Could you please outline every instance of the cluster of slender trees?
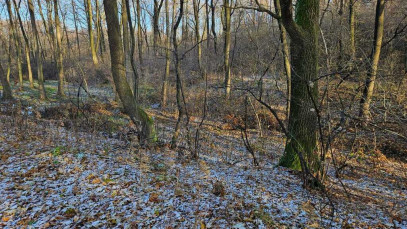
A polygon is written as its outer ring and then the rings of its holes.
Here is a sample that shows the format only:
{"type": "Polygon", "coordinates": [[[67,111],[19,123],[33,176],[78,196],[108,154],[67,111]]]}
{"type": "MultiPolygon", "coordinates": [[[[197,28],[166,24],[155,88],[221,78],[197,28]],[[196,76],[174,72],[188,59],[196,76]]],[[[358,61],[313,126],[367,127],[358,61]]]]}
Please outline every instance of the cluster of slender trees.
{"type": "MultiPolygon", "coordinates": [[[[79,4],[74,0],[69,3],[72,20],[68,22],[67,13],[62,10],[60,0],[45,0],[45,16],[43,12],[43,0],[5,0],[8,19],[8,36],[2,35],[2,42],[8,45],[9,66],[6,70],[0,61],[0,77],[3,88],[3,99],[13,99],[9,74],[12,55],[16,60],[17,78],[20,90],[23,89],[23,65],[24,61],[30,87],[34,87],[34,77],[37,81],[40,99],[47,99],[44,83],[44,60],[51,59],[55,66],[58,83],[58,96],[64,97],[65,72],[64,67],[66,55],[77,54],[78,58],[86,54],[81,46],[83,34],[80,20],[83,16],[86,21],[88,54],[91,58],[93,66],[97,67],[106,52],[106,30],[110,52],[111,70],[116,92],[130,118],[141,127],[141,139],[144,143],[157,141],[153,120],[139,105],[139,82],[146,74],[145,49],[152,50],[152,56],[157,58],[163,55],[165,59],[163,70],[161,97],[161,104],[164,108],[168,102],[171,67],[175,73],[176,99],[178,110],[178,120],[172,142],[175,148],[180,129],[180,121],[186,113],[183,95],[181,62],[184,54],[179,49],[195,52],[197,70],[204,80],[208,70],[204,62],[203,44],[218,54],[219,44],[223,45],[222,54],[224,81],[224,98],[230,100],[233,80],[231,58],[233,23],[237,10],[254,11],[268,16],[277,22],[281,53],[286,81],[286,87],[288,122],[287,126],[275,115],[287,139],[284,156],[280,160],[281,165],[313,173],[319,169],[321,164],[317,151],[318,146],[319,104],[320,57],[322,25],[332,1],[308,0],[275,0],[271,1],[253,0],[153,0],[149,1],[133,0],[103,0],[104,13],[98,0],[85,0],[79,4]],[[25,23],[22,9],[25,5],[28,10],[30,24],[25,23]],[[188,42],[190,47],[180,47],[188,42]]],[[[365,124],[369,119],[369,110],[377,76],[384,31],[384,16],[386,0],[377,0],[376,8],[373,43],[360,101],[359,117],[365,124]]],[[[348,27],[347,35],[350,47],[350,62],[346,68],[342,66],[340,70],[353,71],[357,57],[355,32],[356,28],[356,7],[359,0],[336,0],[335,4],[339,5],[339,16],[348,8],[348,27]]],[[[340,39],[340,57],[344,52],[344,41],[340,39]]],[[[400,26],[397,35],[403,34],[405,27],[400,26]]],[[[338,32],[343,37],[342,23],[338,32]]]]}

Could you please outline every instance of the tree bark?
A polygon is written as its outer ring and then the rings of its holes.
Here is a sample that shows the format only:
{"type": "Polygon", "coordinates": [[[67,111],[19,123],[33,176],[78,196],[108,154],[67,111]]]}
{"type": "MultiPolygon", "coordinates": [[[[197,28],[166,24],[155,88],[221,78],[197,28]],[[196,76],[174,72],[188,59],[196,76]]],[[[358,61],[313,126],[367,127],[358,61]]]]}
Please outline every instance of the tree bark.
{"type": "Polygon", "coordinates": [[[136,6],[137,32],[137,38],[138,52],[140,68],[140,76],[141,78],[144,74],[144,70],[143,51],[143,40],[142,35],[141,16],[141,11],[140,0],[136,0],[136,6]]]}
{"type": "Polygon", "coordinates": [[[123,47],[120,30],[120,26],[118,16],[117,0],[104,0],[104,6],[108,30],[108,36],[111,60],[111,69],[116,89],[123,104],[125,112],[129,115],[131,119],[137,126],[140,121],[141,125],[140,142],[142,144],[155,142],[157,139],[154,127],[154,121],[135,101],[129,85],[127,82],[124,64],[124,58],[123,47]]]}
{"type": "Polygon", "coordinates": [[[92,27],[93,19],[93,15],[92,9],[91,0],[85,0],[86,11],[88,28],[88,32],[90,45],[91,52],[93,64],[96,65],[98,64],[98,60],[96,50],[94,39],[93,30],[93,25],[92,27]]]}
{"type": "Polygon", "coordinates": [[[226,99],[229,99],[230,95],[231,85],[231,79],[230,58],[230,53],[231,33],[231,15],[230,0],[224,0],[224,11],[223,9],[224,16],[223,14],[224,20],[224,64],[225,84],[225,95],[226,99]]]}
{"type": "Polygon", "coordinates": [[[215,17],[215,9],[214,0],[211,0],[211,28],[213,36],[214,47],[215,55],[217,52],[217,37],[216,30],[215,26],[216,28],[215,17]]]}
{"type": "Polygon", "coordinates": [[[154,4],[153,21],[153,47],[155,55],[157,56],[158,54],[157,46],[159,41],[160,36],[159,27],[159,22],[160,12],[163,5],[164,0],[154,0],[154,4]]]}
{"type": "Polygon", "coordinates": [[[42,100],[46,99],[46,94],[44,84],[44,80],[42,62],[42,58],[40,50],[40,45],[39,34],[37,29],[35,16],[34,12],[35,12],[34,6],[32,2],[32,0],[27,0],[30,17],[32,28],[34,34],[36,45],[35,59],[37,67],[37,73],[39,88],[40,95],[40,99],[42,100]]]}
{"type": "Polygon", "coordinates": [[[202,49],[200,31],[200,27],[199,8],[199,3],[196,1],[198,0],[193,0],[193,9],[195,24],[195,41],[197,45],[197,54],[198,64],[199,70],[203,78],[202,58],[202,49]]]}
{"type": "Polygon", "coordinates": [[[208,50],[210,46],[210,39],[211,41],[210,36],[211,38],[210,31],[210,26],[209,17],[210,19],[209,14],[210,14],[209,9],[209,0],[206,0],[205,3],[205,11],[206,21],[205,19],[206,30],[207,48],[208,50]]]}
{"type": "MultiPolygon", "coordinates": [[[[48,5],[50,5],[49,0],[46,0],[47,8],[47,14],[50,26],[49,24],[48,26],[47,20],[46,20],[42,11],[41,1],[39,0],[37,1],[39,9],[38,11],[41,17],[46,34],[46,36],[50,45],[50,48],[52,52],[52,56],[54,57],[54,40],[52,22],[52,16],[49,8],[48,5]]],[[[41,49],[45,50],[45,46],[41,49]]],[[[44,54],[43,52],[40,54],[44,54]]],[[[45,60],[45,55],[44,58],[45,60]]],[[[41,45],[41,42],[40,43],[41,45]]]]}
{"type": "Polygon", "coordinates": [[[129,59],[131,64],[132,69],[133,85],[133,92],[134,98],[136,102],[138,101],[139,85],[137,69],[136,68],[136,64],[134,59],[135,45],[135,34],[131,16],[130,9],[129,0],[125,0],[126,12],[127,12],[128,24],[130,29],[131,47],[129,59]]]}
{"type": "Polygon", "coordinates": [[[18,6],[15,0],[13,0],[14,7],[16,11],[18,20],[19,22],[20,29],[22,33],[25,43],[24,51],[25,51],[26,60],[28,77],[30,85],[30,88],[34,88],[33,78],[31,65],[30,54],[30,47],[28,38],[25,32],[20,14],[18,6]]]}
{"type": "MultiPolygon", "coordinates": [[[[286,116],[289,117],[290,109],[291,86],[291,66],[290,62],[289,43],[288,45],[286,30],[281,20],[282,19],[278,19],[278,24],[280,32],[280,41],[282,45],[282,51],[284,63],[284,67],[286,74],[287,93],[286,94],[287,98],[286,109],[286,116]]],[[[281,9],[280,0],[274,0],[275,7],[276,11],[276,13],[280,18],[281,16],[281,9]]]]}
{"type": "Polygon", "coordinates": [[[176,148],[176,146],[180,130],[181,121],[184,115],[184,108],[182,104],[182,84],[180,76],[181,72],[180,61],[178,52],[177,33],[178,28],[182,18],[183,18],[184,8],[184,0],[180,0],[179,13],[178,17],[173,29],[172,39],[173,41],[175,65],[176,81],[176,97],[178,112],[178,117],[174,132],[172,138],[171,144],[171,148],[176,148]]]}
{"type": "Polygon", "coordinates": [[[9,21],[11,29],[12,35],[13,33],[13,38],[17,56],[16,54],[16,56],[18,73],[19,85],[21,91],[23,88],[23,77],[22,72],[21,53],[20,43],[19,37],[16,30],[14,23],[12,10],[10,0],[6,0],[8,13],[9,15],[9,21]]]}
{"type": "Polygon", "coordinates": [[[79,35],[78,31],[77,16],[76,9],[75,0],[72,0],[71,4],[72,4],[73,15],[74,19],[74,23],[76,38],[76,42],[78,51],[78,55],[80,58],[81,54],[80,48],[79,35]]]}
{"type": "Polygon", "coordinates": [[[375,21],[374,38],[373,49],[370,60],[371,64],[367,75],[362,97],[360,103],[360,113],[359,115],[362,120],[363,124],[366,125],[366,123],[369,119],[369,115],[370,105],[372,98],[373,93],[377,74],[378,65],[380,57],[382,43],[384,30],[384,16],[385,0],[377,0],[375,21]]]}
{"type": "Polygon", "coordinates": [[[126,0],[122,0],[121,18],[122,22],[123,39],[124,57],[125,61],[126,77],[127,80],[133,93],[134,93],[134,80],[133,71],[131,70],[130,55],[130,49],[129,28],[129,24],[128,26],[129,21],[126,4],[126,0]]]}
{"type": "MultiPolygon", "coordinates": [[[[51,48],[53,59],[56,63],[57,61],[56,46],[56,42],[54,30],[53,24],[54,24],[53,20],[52,11],[52,0],[46,0],[47,14],[48,23],[48,27],[49,37],[51,45],[51,48]]],[[[44,23],[44,27],[46,24],[47,23],[44,23]]]]}
{"type": "Polygon", "coordinates": [[[2,66],[1,61],[0,64],[0,81],[3,88],[3,93],[1,98],[0,99],[5,100],[9,100],[13,99],[12,92],[9,82],[7,81],[6,74],[2,66]]]}
{"type": "Polygon", "coordinates": [[[170,73],[170,35],[171,37],[170,31],[171,33],[170,26],[169,7],[169,0],[165,0],[165,7],[166,27],[166,53],[165,51],[166,62],[165,71],[163,79],[162,92],[161,106],[164,108],[167,105],[168,81],[170,73]]]}
{"type": "Polygon", "coordinates": [[[184,11],[182,21],[182,40],[185,41],[185,45],[189,38],[189,34],[188,11],[188,0],[184,0],[184,11]]]}
{"type": "Polygon", "coordinates": [[[357,1],[358,0],[349,0],[349,27],[350,31],[349,33],[350,43],[351,61],[351,70],[353,67],[353,65],[356,58],[356,53],[355,34],[355,9],[357,1]]]}
{"type": "Polygon", "coordinates": [[[284,154],[280,160],[279,164],[283,166],[298,170],[305,169],[300,160],[299,154],[304,158],[307,167],[313,171],[317,171],[320,165],[316,150],[317,128],[318,124],[315,104],[318,103],[318,37],[319,28],[318,24],[319,14],[319,0],[298,0],[296,3],[296,22],[293,18],[293,9],[291,0],[281,0],[282,14],[281,19],[291,39],[290,45],[291,61],[293,71],[292,78],[291,106],[290,110],[288,128],[288,137],[284,154]]]}
{"type": "Polygon", "coordinates": [[[56,58],[57,62],[58,80],[58,90],[57,95],[61,97],[65,97],[64,86],[64,69],[63,64],[62,43],[62,38],[60,22],[58,10],[58,0],[54,0],[54,13],[55,19],[56,41],[56,58]]]}

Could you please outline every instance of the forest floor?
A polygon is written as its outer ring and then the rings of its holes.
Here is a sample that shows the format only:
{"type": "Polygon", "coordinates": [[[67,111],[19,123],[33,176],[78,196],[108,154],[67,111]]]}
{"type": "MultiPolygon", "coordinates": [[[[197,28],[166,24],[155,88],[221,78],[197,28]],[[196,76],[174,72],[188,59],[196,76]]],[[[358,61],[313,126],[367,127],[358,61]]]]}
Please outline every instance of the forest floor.
{"type": "MultiPolygon", "coordinates": [[[[0,227],[7,228],[96,228],[255,228],[407,228],[407,164],[383,157],[372,160],[351,159],[339,180],[330,170],[326,193],[303,188],[299,175],[287,169],[275,166],[283,149],[283,139],[277,131],[272,137],[257,137],[256,133],[251,133],[253,144],[260,149],[256,155],[260,163],[256,168],[252,164],[252,159],[241,141],[239,132],[222,130],[216,127],[219,123],[207,121],[202,129],[198,160],[190,160],[186,142],[177,150],[169,149],[168,144],[174,124],[174,115],[155,109],[148,110],[155,118],[161,144],[148,148],[139,148],[134,140],[134,128],[117,106],[106,103],[112,95],[108,89],[91,89],[102,105],[88,109],[95,112],[79,114],[72,119],[72,111],[66,108],[73,103],[77,94],[72,87],[71,98],[61,102],[52,97],[46,102],[39,102],[29,89],[24,92],[17,93],[18,105],[3,103],[0,108],[0,227]]],[[[47,91],[54,95],[56,91],[54,82],[50,82],[47,91]]],[[[195,129],[193,124],[190,131],[194,134],[195,129]]],[[[184,140],[187,132],[182,132],[184,140]]]]}

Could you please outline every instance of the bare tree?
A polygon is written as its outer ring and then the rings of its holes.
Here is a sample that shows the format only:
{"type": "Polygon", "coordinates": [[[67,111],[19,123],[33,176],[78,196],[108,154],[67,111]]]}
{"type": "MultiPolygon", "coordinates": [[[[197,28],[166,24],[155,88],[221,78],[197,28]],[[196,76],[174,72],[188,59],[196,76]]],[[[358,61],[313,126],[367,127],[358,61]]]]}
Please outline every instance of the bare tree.
{"type": "Polygon", "coordinates": [[[202,76],[203,69],[202,68],[202,47],[201,43],[200,26],[200,20],[199,16],[200,6],[200,1],[198,0],[193,0],[193,9],[195,25],[195,40],[197,47],[197,52],[198,66],[202,76]]]}
{"type": "Polygon", "coordinates": [[[369,117],[369,109],[374,89],[380,55],[382,44],[384,29],[384,16],[385,0],[377,0],[375,22],[374,37],[373,50],[370,59],[370,67],[367,75],[362,97],[360,103],[360,116],[365,124],[369,117]]]}
{"type": "Polygon", "coordinates": [[[21,42],[17,33],[14,23],[13,15],[11,5],[10,0],[6,0],[8,13],[9,15],[9,21],[11,29],[12,35],[13,33],[13,38],[16,51],[16,56],[18,72],[18,76],[20,89],[21,91],[23,88],[23,76],[22,71],[21,54],[21,50],[20,46],[21,42]]]}
{"type": "Polygon", "coordinates": [[[171,35],[169,10],[169,0],[165,0],[165,7],[166,27],[166,53],[165,51],[166,62],[165,71],[163,79],[162,92],[161,106],[164,107],[167,105],[168,81],[170,73],[170,39],[171,35]]]}
{"type": "Polygon", "coordinates": [[[181,121],[183,117],[185,112],[184,109],[185,109],[182,104],[182,84],[180,76],[181,72],[180,65],[180,60],[178,51],[177,32],[180,23],[182,18],[183,18],[184,8],[184,0],[180,0],[179,12],[178,17],[174,26],[173,31],[172,37],[174,50],[174,61],[175,65],[176,83],[176,97],[178,112],[178,117],[171,143],[171,148],[175,148],[176,146],[181,127],[181,121]]]}
{"type": "Polygon", "coordinates": [[[98,60],[96,50],[93,32],[93,25],[92,27],[93,19],[93,14],[91,0],[85,0],[86,16],[87,16],[88,30],[89,39],[91,52],[93,62],[94,66],[98,64],[98,60]]]}
{"type": "Polygon", "coordinates": [[[108,36],[111,60],[111,67],[113,78],[119,97],[123,104],[125,111],[136,125],[141,125],[141,131],[139,134],[141,144],[156,142],[157,139],[153,120],[136,102],[134,98],[130,87],[126,79],[126,74],[124,64],[124,58],[123,47],[120,30],[120,26],[118,16],[117,0],[104,0],[104,6],[108,30],[108,36]]]}
{"type": "Polygon", "coordinates": [[[230,95],[231,85],[231,76],[230,57],[231,35],[231,6],[230,1],[232,0],[224,0],[223,3],[223,17],[224,23],[223,27],[224,33],[224,58],[225,90],[225,95],[226,99],[229,99],[230,95]]]}
{"type": "Polygon", "coordinates": [[[158,56],[157,49],[158,41],[160,37],[159,24],[159,20],[161,9],[163,5],[164,0],[154,0],[154,4],[153,19],[153,48],[156,56],[157,54],[158,56]]]}
{"type": "Polygon", "coordinates": [[[34,88],[33,78],[31,65],[30,54],[30,47],[29,40],[25,31],[22,20],[20,14],[20,10],[15,0],[13,0],[14,7],[16,11],[17,17],[17,18],[19,22],[20,29],[24,39],[25,44],[24,48],[26,59],[27,69],[29,82],[31,88],[34,88]]]}
{"type": "Polygon", "coordinates": [[[62,38],[60,22],[58,10],[58,0],[54,0],[54,13],[55,19],[56,39],[56,58],[57,62],[58,80],[58,90],[57,94],[61,97],[65,97],[64,86],[64,69],[63,64],[62,43],[62,38]]]}
{"type": "Polygon", "coordinates": [[[37,73],[39,88],[40,95],[40,99],[46,99],[46,96],[44,84],[43,67],[42,62],[42,58],[40,50],[40,40],[38,30],[36,24],[35,16],[34,12],[35,12],[34,6],[32,0],[27,0],[29,11],[32,28],[34,34],[36,46],[35,58],[37,67],[37,73]]]}

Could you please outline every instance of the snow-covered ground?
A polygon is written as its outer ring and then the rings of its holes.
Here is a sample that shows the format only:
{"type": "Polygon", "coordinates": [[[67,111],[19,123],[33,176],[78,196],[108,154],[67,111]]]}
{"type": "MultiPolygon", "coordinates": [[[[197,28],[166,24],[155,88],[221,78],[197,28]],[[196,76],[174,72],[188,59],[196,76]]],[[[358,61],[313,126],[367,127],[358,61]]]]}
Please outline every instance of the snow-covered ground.
{"type": "MultiPolygon", "coordinates": [[[[380,178],[364,176],[357,179],[342,179],[351,196],[348,200],[342,188],[332,179],[332,185],[328,185],[335,208],[334,216],[330,216],[331,209],[326,198],[322,197],[320,193],[304,189],[298,176],[283,168],[273,166],[281,149],[275,144],[274,153],[271,145],[269,153],[275,156],[262,156],[260,168],[251,167],[251,159],[233,136],[228,139],[221,138],[214,133],[212,143],[203,147],[198,161],[188,160],[178,152],[171,150],[164,146],[147,149],[134,148],[117,139],[109,138],[97,133],[76,132],[65,128],[57,121],[31,119],[19,124],[18,118],[0,115],[0,228],[18,228],[27,226],[31,228],[114,228],[303,228],[339,228],[344,227],[369,228],[407,228],[407,192],[405,183],[389,182],[380,178]],[[225,186],[225,194],[218,196],[213,193],[213,185],[220,182],[225,186]],[[228,162],[242,158],[241,162],[232,165],[228,162]],[[333,193],[342,191],[342,196],[333,193]]],[[[388,165],[396,165],[400,166],[394,176],[385,176],[391,179],[406,180],[406,165],[393,163],[388,165]]]]}
{"type": "MultiPolygon", "coordinates": [[[[331,170],[327,184],[328,196],[334,205],[333,213],[327,197],[318,191],[305,190],[298,175],[275,165],[283,150],[283,142],[278,133],[271,137],[258,139],[253,132],[251,143],[260,147],[263,152],[256,154],[261,166],[253,167],[251,157],[241,142],[239,134],[232,131],[225,132],[213,127],[220,126],[214,122],[202,128],[198,161],[188,159],[189,153],[184,150],[171,150],[167,147],[174,125],[174,117],[155,110],[150,111],[156,119],[158,135],[164,144],[148,149],[140,149],[115,135],[94,131],[90,133],[66,128],[61,120],[47,120],[39,118],[36,111],[46,107],[59,106],[60,101],[51,99],[45,102],[38,101],[32,90],[15,93],[29,104],[20,114],[4,112],[5,106],[0,107],[0,228],[7,228],[115,228],[334,228],[407,228],[407,164],[383,159],[373,167],[351,161],[340,181],[334,177],[331,170]],[[212,192],[217,183],[224,186],[224,195],[216,195],[212,192]]],[[[105,102],[114,99],[112,88],[90,88],[90,94],[97,97],[91,98],[81,89],[80,99],[89,101],[96,100],[105,102]]],[[[78,85],[70,85],[66,87],[69,98],[77,99],[78,85]]],[[[181,132],[181,145],[185,145],[186,133],[181,132]]],[[[55,88],[56,81],[47,81],[50,89],[55,88]]],[[[124,127],[123,132],[129,127],[124,127]]]]}

